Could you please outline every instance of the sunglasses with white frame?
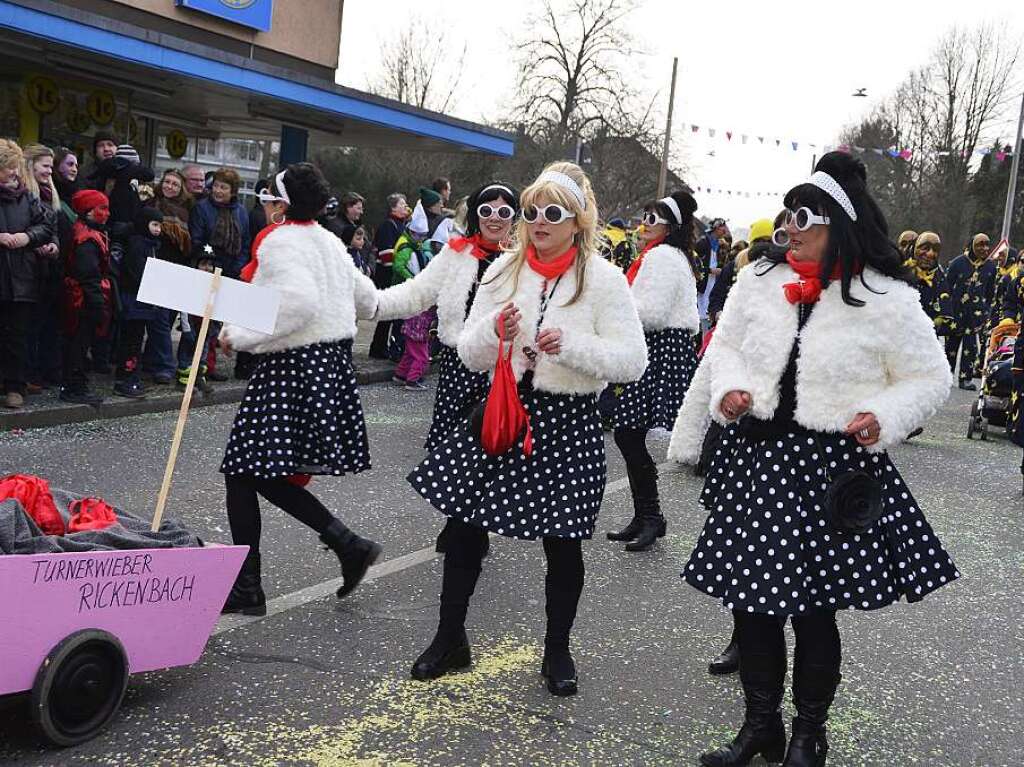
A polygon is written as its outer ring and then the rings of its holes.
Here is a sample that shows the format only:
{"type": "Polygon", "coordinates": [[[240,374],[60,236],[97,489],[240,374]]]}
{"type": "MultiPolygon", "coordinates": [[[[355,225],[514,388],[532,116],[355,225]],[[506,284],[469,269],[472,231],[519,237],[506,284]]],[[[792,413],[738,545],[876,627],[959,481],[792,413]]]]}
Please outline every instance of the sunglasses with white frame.
{"type": "Polygon", "coordinates": [[[515,211],[511,206],[504,204],[497,207],[487,203],[483,203],[478,206],[477,211],[478,216],[481,220],[493,218],[495,217],[503,221],[510,221],[515,215],[515,211]]]}
{"type": "Polygon", "coordinates": [[[817,215],[807,207],[801,207],[794,211],[786,209],[785,224],[793,227],[801,232],[809,230],[813,225],[830,225],[830,217],[817,215]]]}
{"type": "Polygon", "coordinates": [[[524,208],[522,214],[524,221],[529,224],[535,224],[543,214],[544,222],[554,225],[560,224],[567,219],[576,217],[576,214],[560,205],[554,203],[544,206],[543,211],[535,205],[529,205],[524,208]]]}

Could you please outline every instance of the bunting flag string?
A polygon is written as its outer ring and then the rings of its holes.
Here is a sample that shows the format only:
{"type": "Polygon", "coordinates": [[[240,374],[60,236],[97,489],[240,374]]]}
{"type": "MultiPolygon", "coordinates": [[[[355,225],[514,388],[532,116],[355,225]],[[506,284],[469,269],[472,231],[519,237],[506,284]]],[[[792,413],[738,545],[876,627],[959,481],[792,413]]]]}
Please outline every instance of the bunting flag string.
{"type": "Polygon", "coordinates": [[[728,196],[739,198],[759,198],[763,197],[774,198],[779,198],[785,193],[781,192],[761,191],[734,190],[713,186],[708,186],[701,185],[692,187],[696,193],[713,194],[722,194],[728,196]]]}
{"type": "MultiPolygon", "coordinates": [[[[851,153],[863,154],[869,152],[878,156],[909,161],[914,157],[914,150],[896,147],[865,147],[857,145],[837,145],[788,139],[787,142],[793,152],[798,152],[802,146],[807,150],[823,153],[835,150],[851,153]]],[[[997,150],[988,147],[974,150],[973,154],[985,156],[991,154],[1000,164],[1012,156],[1012,151],[997,150]]],[[[710,138],[715,139],[719,129],[690,124],[690,133],[697,135],[703,132],[710,138]]],[[[736,133],[732,130],[723,130],[727,144],[731,142],[736,133]]],[[[777,148],[783,148],[783,138],[772,137],[777,148]]],[[[746,146],[751,134],[740,134],[741,143],[746,146]]],[[[768,136],[755,136],[760,146],[764,145],[768,136]]],[[[937,151],[936,156],[948,156],[953,153],[946,151],[937,151]]]]}

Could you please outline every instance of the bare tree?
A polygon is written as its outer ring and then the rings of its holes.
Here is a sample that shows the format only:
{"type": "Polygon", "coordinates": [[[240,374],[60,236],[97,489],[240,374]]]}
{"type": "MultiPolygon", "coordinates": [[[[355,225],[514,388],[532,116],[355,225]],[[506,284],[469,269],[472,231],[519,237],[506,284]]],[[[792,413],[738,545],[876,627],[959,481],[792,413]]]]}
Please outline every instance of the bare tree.
{"type": "Polygon", "coordinates": [[[447,30],[422,18],[408,19],[396,37],[381,39],[381,55],[378,73],[368,83],[369,92],[421,108],[439,112],[447,111],[462,79],[463,66],[467,49],[465,43],[458,55],[453,56],[447,30]]]}

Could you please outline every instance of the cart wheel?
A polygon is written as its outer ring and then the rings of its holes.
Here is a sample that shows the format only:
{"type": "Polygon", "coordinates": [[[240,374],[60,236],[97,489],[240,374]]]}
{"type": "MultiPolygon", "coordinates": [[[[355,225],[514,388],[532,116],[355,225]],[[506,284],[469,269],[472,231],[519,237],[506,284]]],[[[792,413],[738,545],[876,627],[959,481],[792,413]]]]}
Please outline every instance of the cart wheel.
{"type": "Polygon", "coordinates": [[[970,440],[972,440],[977,429],[980,414],[979,409],[979,404],[977,400],[974,401],[970,414],[966,437],[970,440]]]}
{"type": "Polygon", "coordinates": [[[980,438],[983,442],[988,440],[989,426],[989,421],[985,418],[980,418],[980,438]]]}
{"type": "Polygon", "coordinates": [[[47,740],[58,746],[72,746],[93,738],[110,722],[119,709],[128,683],[129,673],[126,654],[120,641],[109,632],[87,628],[70,635],[64,639],[50,652],[37,673],[31,695],[31,711],[33,720],[47,740]]]}

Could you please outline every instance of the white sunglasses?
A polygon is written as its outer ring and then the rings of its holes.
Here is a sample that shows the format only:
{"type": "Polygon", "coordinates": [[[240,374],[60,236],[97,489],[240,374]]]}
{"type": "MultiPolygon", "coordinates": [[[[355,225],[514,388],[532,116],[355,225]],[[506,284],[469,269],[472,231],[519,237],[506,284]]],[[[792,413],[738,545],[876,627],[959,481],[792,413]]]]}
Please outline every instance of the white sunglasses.
{"type": "Polygon", "coordinates": [[[285,199],[270,192],[269,189],[263,189],[257,194],[257,199],[260,204],[268,204],[276,202],[280,202],[288,204],[288,200],[285,199]]]}
{"type": "Polygon", "coordinates": [[[659,216],[654,212],[652,211],[645,214],[642,221],[646,226],[654,226],[660,224],[668,225],[669,221],[659,216]]]}
{"type": "Polygon", "coordinates": [[[508,205],[501,205],[496,207],[486,203],[478,205],[477,212],[479,219],[488,219],[495,217],[503,221],[511,220],[515,214],[514,209],[508,205]]]}
{"type": "Polygon", "coordinates": [[[576,214],[557,204],[549,204],[541,210],[536,205],[530,205],[525,207],[522,214],[525,221],[530,224],[536,223],[542,214],[545,222],[555,225],[562,223],[565,219],[575,218],[576,214]]]}
{"type": "Polygon", "coordinates": [[[820,216],[814,213],[808,207],[801,207],[795,211],[787,210],[784,223],[788,226],[792,226],[801,232],[806,231],[815,225],[830,225],[830,219],[826,216],[820,216]]]}

